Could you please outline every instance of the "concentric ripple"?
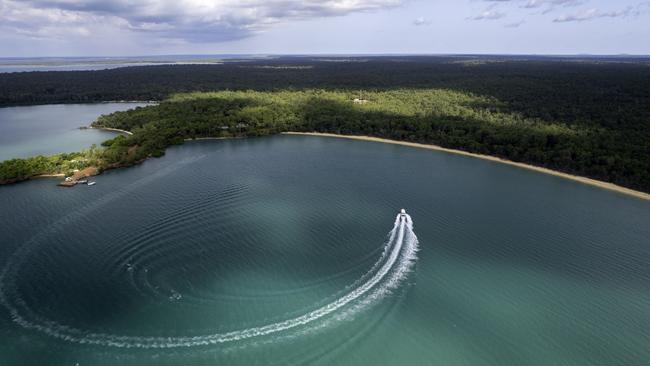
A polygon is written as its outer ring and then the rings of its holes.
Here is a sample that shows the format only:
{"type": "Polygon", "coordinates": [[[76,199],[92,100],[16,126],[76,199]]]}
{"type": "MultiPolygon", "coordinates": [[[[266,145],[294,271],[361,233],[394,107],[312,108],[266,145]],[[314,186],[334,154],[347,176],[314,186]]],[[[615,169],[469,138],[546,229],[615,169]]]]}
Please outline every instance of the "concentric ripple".
{"type": "MultiPolygon", "coordinates": [[[[16,282],[20,269],[38,246],[40,236],[53,231],[72,220],[65,217],[50,230],[45,230],[14,254],[0,275],[0,301],[9,311],[14,322],[25,328],[35,330],[52,337],[74,343],[121,348],[172,348],[206,346],[282,334],[284,336],[293,332],[305,333],[319,321],[331,318],[337,320],[367,307],[388,294],[405,278],[415,261],[418,244],[410,216],[398,215],[385,243],[381,256],[369,270],[356,281],[348,286],[337,298],[304,314],[264,325],[231,331],[189,336],[142,336],[97,332],[72,326],[37,314],[21,296],[21,292],[16,282]]],[[[236,203],[238,195],[245,191],[246,187],[230,187],[219,193],[191,204],[172,219],[168,217],[145,229],[135,240],[134,244],[125,249],[115,258],[105,265],[108,270],[126,269],[133,285],[143,291],[158,296],[169,296],[170,300],[182,300],[182,295],[171,288],[161,289],[151,283],[147,268],[137,272],[134,268],[143,268],[140,263],[148,263],[149,247],[155,243],[156,239],[166,235],[167,224],[180,225],[196,216],[188,213],[207,212],[212,203],[218,201],[221,206],[236,203]]],[[[124,194],[128,189],[108,196],[104,201],[109,201],[124,194]]],[[[164,253],[158,252],[154,255],[164,257],[164,253]]],[[[139,181],[135,185],[140,185],[147,182],[139,181]]]]}

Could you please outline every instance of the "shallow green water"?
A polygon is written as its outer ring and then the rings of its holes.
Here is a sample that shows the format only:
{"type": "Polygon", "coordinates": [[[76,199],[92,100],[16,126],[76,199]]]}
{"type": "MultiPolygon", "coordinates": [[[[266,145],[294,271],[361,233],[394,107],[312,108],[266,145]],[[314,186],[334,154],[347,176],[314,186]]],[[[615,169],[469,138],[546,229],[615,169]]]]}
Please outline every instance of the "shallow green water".
{"type": "Polygon", "coordinates": [[[50,155],[65,152],[73,152],[88,148],[93,144],[98,144],[117,135],[114,132],[88,129],[80,130],[80,126],[87,126],[102,114],[110,113],[146,105],[142,103],[103,103],[95,104],[47,105],[22,107],[0,108],[0,161],[16,158],[24,158],[39,155],[50,155]]]}
{"type": "Polygon", "coordinates": [[[50,179],[0,187],[0,263],[3,269],[0,315],[0,359],[2,365],[254,365],[648,365],[650,353],[650,203],[562,179],[476,159],[392,145],[314,137],[280,136],[245,140],[194,142],[170,149],[165,157],[99,176],[97,186],[60,189],[50,179]],[[412,216],[419,249],[413,261],[408,257],[416,242],[406,227],[403,240],[387,240],[399,209],[404,206],[412,216]]]}

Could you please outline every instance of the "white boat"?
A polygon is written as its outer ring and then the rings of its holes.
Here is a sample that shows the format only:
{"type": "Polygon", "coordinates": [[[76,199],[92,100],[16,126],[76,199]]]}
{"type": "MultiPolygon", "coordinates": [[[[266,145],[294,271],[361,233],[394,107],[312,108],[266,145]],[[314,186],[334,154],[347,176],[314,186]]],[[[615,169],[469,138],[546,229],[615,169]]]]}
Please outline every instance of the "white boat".
{"type": "Polygon", "coordinates": [[[97,183],[93,181],[89,182],[86,184],[89,186],[95,185],[97,183]]]}

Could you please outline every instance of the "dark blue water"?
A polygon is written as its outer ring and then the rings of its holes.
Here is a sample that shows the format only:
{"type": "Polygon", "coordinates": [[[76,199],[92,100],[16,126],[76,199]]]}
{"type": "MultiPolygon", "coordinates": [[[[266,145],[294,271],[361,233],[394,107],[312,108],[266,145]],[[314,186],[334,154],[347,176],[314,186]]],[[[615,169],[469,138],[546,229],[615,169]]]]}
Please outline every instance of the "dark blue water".
{"type": "Polygon", "coordinates": [[[193,142],[169,149],[165,157],[96,177],[98,185],[59,189],[51,179],[0,187],[0,253],[2,301],[0,308],[0,359],[3,365],[194,365],[237,364],[292,365],[648,365],[650,353],[650,202],[530,171],[466,157],[385,144],[314,137],[280,136],[245,140],[193,142]],[[413,216],[413,232],[404,227],[402,239],[387,237],[402,206],[413,216]]]}

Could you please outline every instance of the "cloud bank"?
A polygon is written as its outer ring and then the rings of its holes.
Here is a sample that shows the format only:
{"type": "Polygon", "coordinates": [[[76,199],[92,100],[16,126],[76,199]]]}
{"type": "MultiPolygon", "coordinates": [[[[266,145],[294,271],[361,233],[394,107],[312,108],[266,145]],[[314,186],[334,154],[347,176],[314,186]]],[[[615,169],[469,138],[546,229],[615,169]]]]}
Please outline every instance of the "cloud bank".
{"type": "Polygon", "coordinates": [[[303,0],[299,1],[285,0],[144,0],[137,1],[117,0],[0,0],[0,28],[17,34],[35,38],[71,35],[80,35],[92,32],[94,28],[110,27],[135,32],[151,33],[162,38],[175,39],[187,42],[220,42],[245,38],[267,29],[271,25],[285,21],[302,20],[323,17],[341,16],[356,12],[367,12],[400,6],[405,0],[303,0]]]}
{"type": "Polygon", "coordinates": [[[594,8],[585,10],[571,14],[564,14],[559,16],[553,20],[555,23],[578,22],[588,21],[600,18],[622,18],[634,16],[638,16],[650,9],[650,3],[641,3],[634,6],[629,6],[622,10],[610,11],[604,11],[594,8]]]}
{"type": "Polygon", "coordinates": [[[288,53],[429,52],[514,52],[546,50],[551,53],[581,51],[647,53],[646,40],[650,35],[644,25],[650,13],[649,0],[437,0],[163,0],[0,0],[0,56],[36,55],[111,55],[241,53],[288,53]],[[562,31],[574,43],[556,41],[562,31]],[[532,38],[543,40],[548,43],[528,42],[532,38]]]}
{"type": "MultiPolygon", "coordinates": [[[[557,14],[558,9],[574,8],[589,4],[593,0],[480,0],[490,5],[480,13],[466,19],[475,20],[496,20],[508,17],[508,12],[502,10],[505,6],[510,11],[534,10],[527,15],[534,16],[544,15],[555,12],[557,14]]],[[[622,18],[636,16],[646,13],[650,10],[650,2],[645,1],[617,10],[609,10],[605,11],[597,8],[582,9],[572,13],[557,15],[551,20],[554,23],[583,22],[603,18],[622,18]]],[[[525,19],[520,21],[508,23],[503,26],[508,28],[516,28],[526,23],[525,19]]]]}

